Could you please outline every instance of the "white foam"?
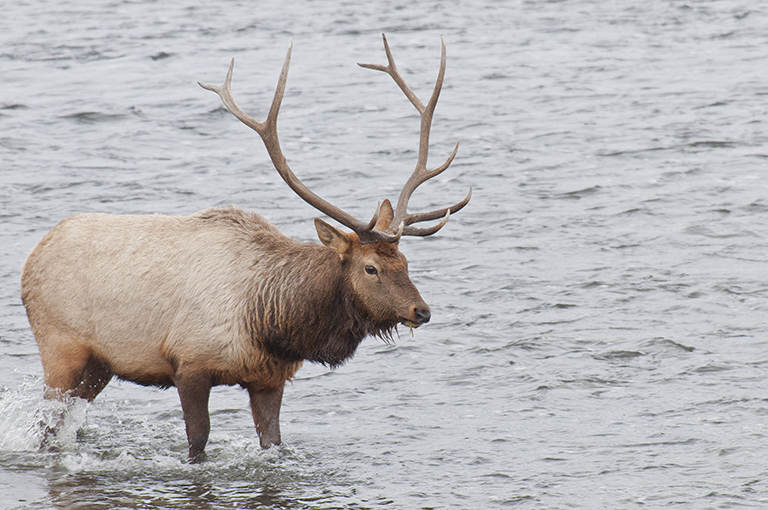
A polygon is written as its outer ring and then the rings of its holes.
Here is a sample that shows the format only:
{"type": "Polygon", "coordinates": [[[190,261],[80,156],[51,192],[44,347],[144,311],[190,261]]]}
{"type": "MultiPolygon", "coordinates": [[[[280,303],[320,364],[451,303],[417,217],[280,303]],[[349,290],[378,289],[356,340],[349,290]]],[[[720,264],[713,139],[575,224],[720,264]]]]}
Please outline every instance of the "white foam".
{"type": "Polygon", "coordinates": [[[43,443],[46,428],[56,428],[58,431],[52,440],[54,446],[61,449],[70,449],[74,447],[78,429],[84,424],[88,405],[83,399],[67,399],[62,401],[43,398],[43,383],[39,378],[30,376],[25,378],[20,388],[16,390],[5,389],[0,395],[0,449],[8,451],[38,451],[43,443]]]}

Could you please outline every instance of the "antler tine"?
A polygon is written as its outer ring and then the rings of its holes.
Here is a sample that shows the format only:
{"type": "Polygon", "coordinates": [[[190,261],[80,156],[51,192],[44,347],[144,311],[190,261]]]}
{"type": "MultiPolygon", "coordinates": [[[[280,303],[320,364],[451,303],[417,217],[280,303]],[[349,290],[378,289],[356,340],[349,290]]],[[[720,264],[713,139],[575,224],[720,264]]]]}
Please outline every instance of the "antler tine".
{"type": "Polygon", "coordinates": [[[318,196],[299,180],[288,165],[281,148],[277,132],[277,120],[285,89],[292,51],[292,40],[291,40],[280,75],[273,100],[266,121],[258,122],[243,111],[237,104],[231,92],[231,81],[234,64],[233,57],[224,84],[220,86],[198,83],[202,87],[217,93],[221,98],[225,106],[236,118],[259,134],[276,169],[288,186],[306,202],[323,213],[356,232],[360,240],[363,244],[378,241],[393,242],[397,240],[395,234],[379,231],[374,228],[380,213],[380,204],[370,222],[364,223],[318,196]]]}
{"type": "MultiPolygon", "coordinates": [[[[400,74],[397,68],[387,40],[385,34],[382,35],[385,51],[388,61],[388,65],[374,64],[366,64],[358,63],[359,66],[365,68],[382,71],[390,75],[412,103],[420,113],[424,111],[424,105],[410,88],[400,74]]],[[[445,53],[444,43],[443,45],[443,53],[445,53]]]]}
{"type": "Polygon", "coordinates": [[[235,101],[231,93],[231,81],[234,65],[234,58],[232,58],[223,86],[219,86],[197,82],[201,87],[215,92],[220,96],[226,107],[236,118],[254,130],[261,134],[264,129],[264,124],[257,121],[244,112],[235,101]]]}
{"type": "MultiPolygon", "coordinates": [[[[472,189],[471,187],[463,200],[449,207],[428,212],[409,214],[404,222],[407,225],[415,223],[443,218],[451,214],[454,214],[460,210],[469,203],[472,195],[472,189]]],[[[430,235],[438,231],[445,223],[441,220],[440,224],[427,228],[421,228],[405,226],[404,235],[417,236],[425,236],[430,235]],[[436,230],[431,231],[432,227],[436,230]]]]}
{"type": "Polygon", "coordinates": [[[408,214],[407,209],[410,198],[417,187],[427,180],[437,176],[449,167],[458,152],[458,142],[452,153],[444,163],[432,170],[427,170],[430,131],[434,113],[442,87],[446,65],[446,48],[444,39],[441,35],[441,61],[437,79],[431,96],[425,107],[405,81],[397,68],[385,35],[382,34],[388,64],[357,64],[362,67],[382,71],[390,75],[401,90],[418,111],[420,115],[420,135],[418,159],[415,169],[401,190],[389,230],[402,224],[406,225],[402,235],[426,236],[437,232],[447,221],[450,213],[454,213],[466,205],[471,197],[471,189],[465,199],[451,207],[438,210],[427,213],[408,214]],[[413,223],[436,219],[444,216],[443,220],[433,227],[427,228],[407,227],[413,223]]]}

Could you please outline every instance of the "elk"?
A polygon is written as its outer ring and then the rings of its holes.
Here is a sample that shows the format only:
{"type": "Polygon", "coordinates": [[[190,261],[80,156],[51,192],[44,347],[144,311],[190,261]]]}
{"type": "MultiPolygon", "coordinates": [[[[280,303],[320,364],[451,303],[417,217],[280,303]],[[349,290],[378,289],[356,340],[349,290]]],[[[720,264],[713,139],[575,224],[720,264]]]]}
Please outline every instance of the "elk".
{"type": "Polygon", "coordinates": [[[21,294],[44,368],[45,397],[66,400],[75,396],[92,402],[114,376],[145,385],[177,388],[183,412],[191,462],[202,460],[210,429],[208,406],[211,388],[217,385],[240,385],[248,391],[254,423],[263,449],[280,443],[279,415],[284,386],[306,360],[336,367],[352,357],[362,339],[370,335],[390,340],[399,323],[414,328],[430,321],[430,309],[408,277],[407,260],[398,248],[401,236],[429,236],[443,228],[450,216],[468,204],[472,190],[456,205],[428,212],[408,213],[408,202],[416,187],[446,170],[456,155],[458,143],[445,163],[431,170],[427,168],[430,128],[445,72],[446,56],[444,40],[437,82],[425,106],[401,77],[384,36],[387,65],[359,64],[389,74],[420,114],[420,140],[416,167],[401,191],[394,209],[388,199],[379,203],[371,220],[360,221],[311,192],[289,168],[278,141],[277,119],[285,89],[292,48],[290,43],[266,121],[257,122],[239,107],[230,92],[234,58],[222,86],[199,84],[217,93],[233,116],[259,134],[277,171],[292,190],[313,207],[353,231],[345,232],[316,217],[314,221],[320,243],[297,243],[257,213],[234,207],[205,209],[189,216],[80,214],[64,219],[41,239],[24,262],[21,279],[21,294]],[[433,226],[419,227],[415,223],[438,220],[433,226]]]}

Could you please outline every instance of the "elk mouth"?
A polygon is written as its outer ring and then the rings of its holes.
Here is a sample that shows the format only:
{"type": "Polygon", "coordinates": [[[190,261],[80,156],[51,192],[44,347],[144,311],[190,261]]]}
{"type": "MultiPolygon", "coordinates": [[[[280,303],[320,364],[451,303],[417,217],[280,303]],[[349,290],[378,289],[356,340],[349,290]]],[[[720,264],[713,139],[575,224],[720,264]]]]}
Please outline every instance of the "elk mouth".
{"type": "Polygon", "coordinates": [[[401,319],[401,323],[406,326],[410,328],[417,328],[423,324],[419,322],[414,322],[410,320],[406,319],[401,319]]]}

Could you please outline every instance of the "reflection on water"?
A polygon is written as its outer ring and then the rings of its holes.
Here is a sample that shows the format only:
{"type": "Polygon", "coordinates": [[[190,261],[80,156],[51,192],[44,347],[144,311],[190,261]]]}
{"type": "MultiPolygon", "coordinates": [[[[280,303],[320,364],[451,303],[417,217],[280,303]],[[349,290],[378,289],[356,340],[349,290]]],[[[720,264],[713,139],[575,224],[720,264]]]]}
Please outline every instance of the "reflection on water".
{"type": "MultiPolygon", "coordinates": [[[[193,467],[185,464],[173,466],[169,463],[158,470],[157,461],[148,474],[144,469],[120,469],[120,458],[116,463],[104,471],[90,467],[92,474],[66,472],[65,476],[50,478],[47,492],[55,508],[91,507],[130,508],[220,508],[224,501],[229,508],[301,508],[300,499],[304,498],[322,501],[320,494],[312,498],[306,493],[315,490],[310,487],[300,490],[301,484],[288,476],[290,472],[277,475],[282,480],[275,480],[276,474],[284,470],[283,461],[264,462],[256,460],[255,465],[246,470],[214,462],[201,467],[193,467]]],[[[290,451],[283,450],[279,455],[290,456],[290,451]]],[[[126,458],[127,464],[134,459],[126,458]]]]}

